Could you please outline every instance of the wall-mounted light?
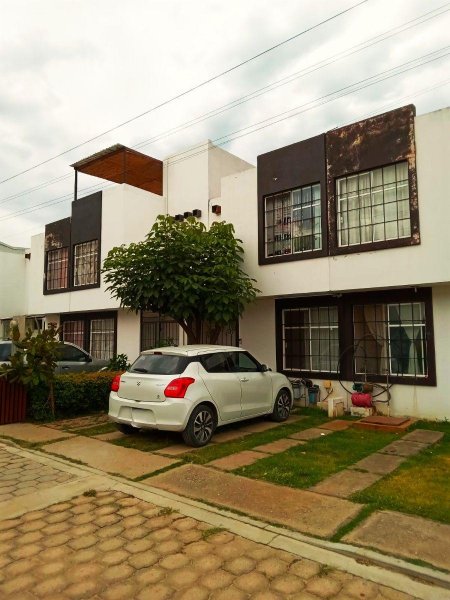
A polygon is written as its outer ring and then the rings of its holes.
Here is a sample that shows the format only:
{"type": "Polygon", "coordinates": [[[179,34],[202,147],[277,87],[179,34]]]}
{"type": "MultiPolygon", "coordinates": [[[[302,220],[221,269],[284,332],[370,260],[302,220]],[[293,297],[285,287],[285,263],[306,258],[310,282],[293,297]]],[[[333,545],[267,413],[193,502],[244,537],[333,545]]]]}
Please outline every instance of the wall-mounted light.
{"type": "Polygon", "coordinates": [[[213,214],[217,215],[221,215],[221,206],[219,205],[212,205],[211,210],[213,214]]]}

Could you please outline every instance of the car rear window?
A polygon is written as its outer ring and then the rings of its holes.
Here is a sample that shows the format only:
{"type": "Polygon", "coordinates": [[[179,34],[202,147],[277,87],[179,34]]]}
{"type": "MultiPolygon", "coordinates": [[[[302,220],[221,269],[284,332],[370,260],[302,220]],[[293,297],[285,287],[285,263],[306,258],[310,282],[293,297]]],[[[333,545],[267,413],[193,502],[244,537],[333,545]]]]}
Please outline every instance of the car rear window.
{"type": "Polygon", "coordinates": [[[1,360],[5,361],[10,359],[12,348],[12,344],[10,343],[2,343],[4,344],[0,344],[0,360],[1,360]]]}
{"type": "Polygon", "coordinates": [[[168,375],[180,374],[183,372],[190,361],[189,357],[165,354],[143,354],[134,362],[130,369],[130,372],[145,373],[151,374],[168,375]]]}

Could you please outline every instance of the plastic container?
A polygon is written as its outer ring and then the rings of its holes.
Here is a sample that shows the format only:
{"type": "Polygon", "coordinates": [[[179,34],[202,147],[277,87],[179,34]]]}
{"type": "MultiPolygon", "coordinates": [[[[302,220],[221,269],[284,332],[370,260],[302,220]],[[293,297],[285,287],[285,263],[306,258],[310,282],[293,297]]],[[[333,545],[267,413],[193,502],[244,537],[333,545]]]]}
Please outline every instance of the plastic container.
{"type": "Polygon", "coordinates": [[[314,386],[308,388],[308,398],[310,406],[312,404],[316,405],[318,401],[320,392],[320,389],[318,385],[312,385],[314,386]]]}

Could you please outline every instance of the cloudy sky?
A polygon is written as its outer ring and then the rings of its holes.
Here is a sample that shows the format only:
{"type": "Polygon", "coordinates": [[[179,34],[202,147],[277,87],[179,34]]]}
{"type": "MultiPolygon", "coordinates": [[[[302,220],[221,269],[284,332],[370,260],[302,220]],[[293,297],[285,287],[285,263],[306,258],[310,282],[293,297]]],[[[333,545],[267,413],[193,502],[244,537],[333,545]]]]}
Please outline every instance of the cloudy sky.
{"type": "MultiPolygon", "coordinates": [[[[449,54],[450,3],[439,0],[280,0],[141,0],[1,0],[0,45],[0,240],[14,246],[28,246],[30,236],[43,230],[43,224],[69,215],[73,189],[73,170],[68,165],[115,143],[122,143],[160,159],[210,138],[253,164],[259,154],[341,125],[412,102],[420,114],[450,105],[450,58],[449,54]],[[174,101],[169,100],[230,69],[232,70],[174,101]],[[260,56],[237,68],[232,68],[263,52],[260,56]]],[[[81,175],[79,187],[89,194],[107,183],[81,175]]]]}

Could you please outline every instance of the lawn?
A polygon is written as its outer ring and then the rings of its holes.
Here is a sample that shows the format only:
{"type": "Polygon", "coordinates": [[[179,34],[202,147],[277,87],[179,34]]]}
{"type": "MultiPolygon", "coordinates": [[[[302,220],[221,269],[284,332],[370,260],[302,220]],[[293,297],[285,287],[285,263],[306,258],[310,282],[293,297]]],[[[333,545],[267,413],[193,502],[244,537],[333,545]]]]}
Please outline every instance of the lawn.
{"type": "MultiPolygon", "coordinates": [[[[185,460],[199,464],[204,464],[216,459],[224,457],[244,450],[248,450],[260,445],[274,441],[285,437],[292,433],[318,426],[322,423],[328,422],[329,420],[325,412],[312,408],[304,408],[300,410],[301,420],[284,425],[282,424],[277,427],[264,432],[246,435],[246,436],[236,440],[228,442],[216,444],[210,444],[204,448],[188,454],[184,455],[185,460]]],[[[218,429],[218,433],[222,431],[232,431],[241,424],[238,423],[218,429]]]]}
{"type": "Polygon", "coordinates": [[[408,460],[395,471],[372,486],[352,496],[352,500],[368,504],[377,509],[386,509],[413,514],[450,524],[450,423],[444,423],[418,422],[415,427],[426,429],[432,429],[445,432],[445,436],[441,441],[408,460]]]}
{"type": "Polygon", "coordinates": [[[260,460],[249,466],[241,468],[233,472],[244,476],[269,481],[276,484],[299,488],[307,488],[314,485],[327,477],[351,465],[372,453],[377,451],[399,437],[398,434],[359,430],[351,428],[340,432],[335,432],[330,435],[310,441],[306,444],[292,448],[285,452],[260,460]]]}

